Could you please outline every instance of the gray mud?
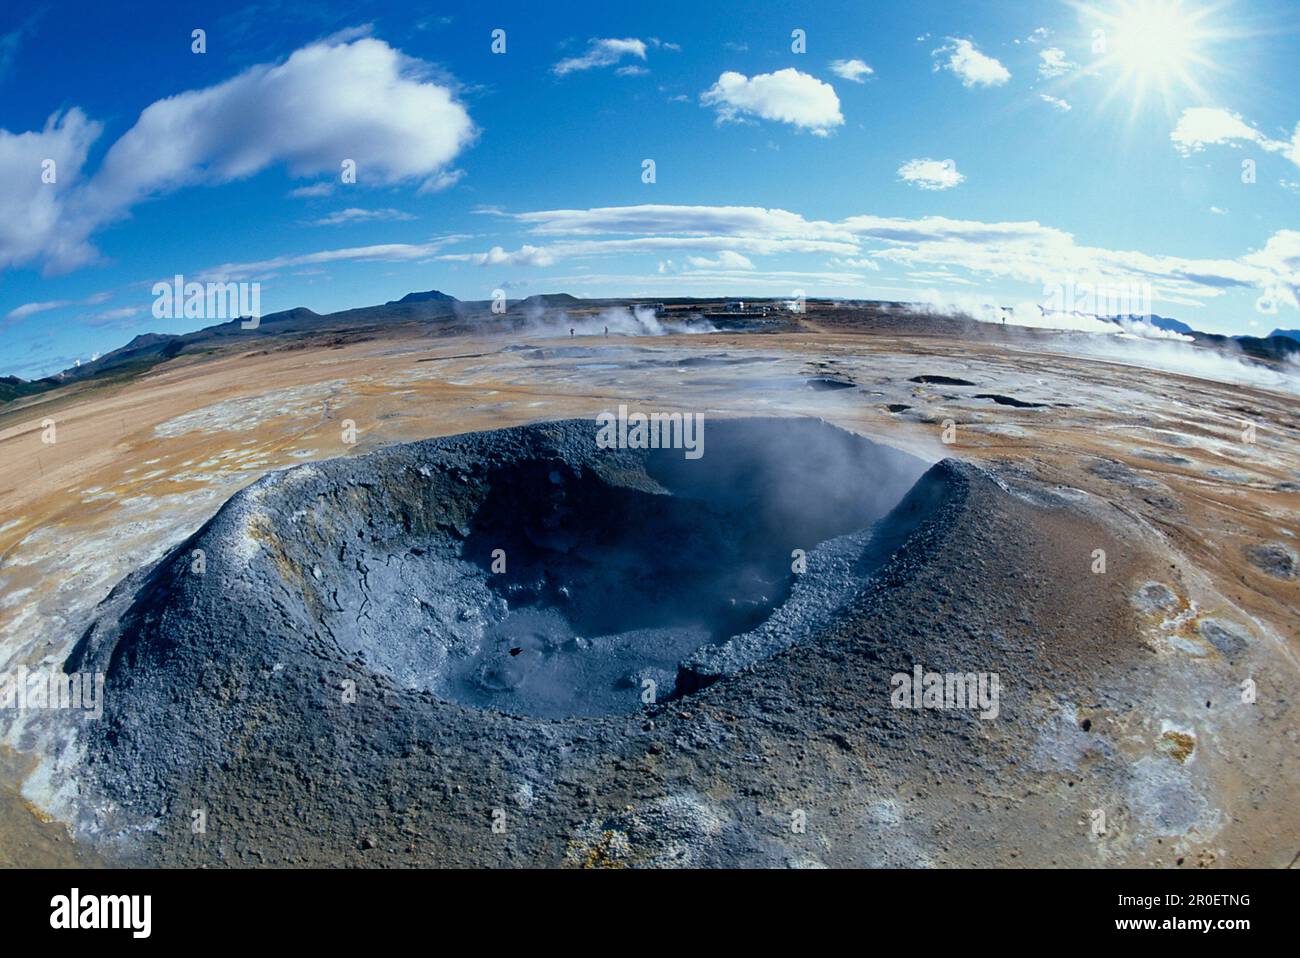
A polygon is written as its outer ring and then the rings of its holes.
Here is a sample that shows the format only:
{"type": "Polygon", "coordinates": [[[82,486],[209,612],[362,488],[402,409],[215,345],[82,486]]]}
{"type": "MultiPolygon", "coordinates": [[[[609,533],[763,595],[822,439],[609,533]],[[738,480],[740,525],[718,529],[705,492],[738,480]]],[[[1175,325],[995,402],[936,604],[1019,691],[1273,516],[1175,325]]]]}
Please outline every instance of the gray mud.
{"type": "Polygon", "coordinates": [[[704,458],[690,462],[678,451],[595,450],[591,422],[561,422],[420,442],[269,475],[240,493],[174,553],[123,581],[104,603],[64,667],[107,671],[104,720],[84,726],[79,834],[116,862],[167,865],[745,866],[1050,864],[1091,855],[1088,828],[1037,827],[1024,844],[1026,821],[1059,823],[1065,793],[1089,807],[1119,801],[1136,787],[1128,763],[1102,749],[1088,769],[1026,775],[1064,701],[1120,710],[1150,684],[1146,654],[1103,639],[1132,621],[1131,592],[1097,588],[1096,576],[1069,575],[1078,558],[1054,549],[1061,508],[1035,504],[980,468],[952,460],[925,464],[814,420],[709,421],[704,458]],[[996,723],[971,712],[891,708],[890,677],[918,666],[942,672],[997,672],[1005,684],[996,723]],[[808,574],[791,573],[792,550],[805,549],[808,574]],[[490,572],[494,548],[506,549],[507,572],[490,572]],[[194,550],[203,549],[207,571],[193,573],[194,550]],[[807,817],[807,832],[790,829],[793,813],[807,817]],[[192,831],[195,810],[204,812],[205,831],[192,831]],[[646,678],[663,694],[644,700],[646,678]],[[692,592],[691,574],[710,583],[692,592]]]}

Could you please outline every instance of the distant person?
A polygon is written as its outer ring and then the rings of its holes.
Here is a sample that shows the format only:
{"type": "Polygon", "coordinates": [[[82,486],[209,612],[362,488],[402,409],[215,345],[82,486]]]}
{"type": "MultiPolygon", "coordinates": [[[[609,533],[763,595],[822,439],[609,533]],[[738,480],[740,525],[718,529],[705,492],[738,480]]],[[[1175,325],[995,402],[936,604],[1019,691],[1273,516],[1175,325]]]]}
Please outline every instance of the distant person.
{"type": "Polygon", "coordinates": [[[608,335],[609,330],[607,324],[604,328],[604,336],[607,337],[608,335]]]}
{"type": "Polygon", "coordinates": [[[571,337],[575,337],[575,328],[571,327],[570,332],[571,337]]]}

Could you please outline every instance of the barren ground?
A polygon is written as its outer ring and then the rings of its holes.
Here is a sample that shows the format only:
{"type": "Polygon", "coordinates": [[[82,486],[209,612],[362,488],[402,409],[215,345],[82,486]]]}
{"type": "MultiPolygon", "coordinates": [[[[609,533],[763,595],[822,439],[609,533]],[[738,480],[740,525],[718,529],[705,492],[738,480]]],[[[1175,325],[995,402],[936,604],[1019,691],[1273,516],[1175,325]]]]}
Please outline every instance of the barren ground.
{"type": "MultiPolygon", "coordinates": [[[[1101,634],[1079,640],[1144,656],[1161,685],[1109,721],[1095,703],[1043,699],[1040,746],[1068,758],[1016,773],[1015,784],[1044,796],[1021,824],[1028,847],[1072,782],[1054,783],[1088,751],[1075,740],[1081,710],[1095,714],[1107,756],[1145,770],[1152,794],[1131,790],[1129,812],[1141,819],[1143,803],[1154,803],[1136,848],[1053,851],[1041,864],[1168,863],[1149,842],[1160,835],[1190,864],[1287,866],[1300,851],[1300,807],[1293,801],[1300,774],[1295,688],[1300,677],[1300,598],[1293,558],[1300,529],[1300,445],[1295,396],[1038,350],[1031,339],[1015,344],[926,334],[926,330],[857,328],[813,314],[798,332],[623,338],[421,338],[408,333],[333,346],[238,353],[202,362],[176,362],[124,385],[70,390],[0,409],[0,669],[60,667],[95,607],[125,574],[156,559],[199,527],[234,492],[271,470],[371,450],[391,443],[561,418],[585,418],[618,406],[703,413],[707,416],[814,415],[935,462],[948,455],[986,466],[1013,489],[1018,479],[1087,501],[1091,524],[1058,517],[1041,565],[1064,615],[1099,589],[1118,603],[1101,634]],[[1212,668],[1217,676],[1257,683],[1255,706],[1201,706],[1200,691],[1212,668]],[[1247,642],[1252,654],[1237,676],[1223,660],[1222,630],[1247,642]],[[1205,801],[1207,810],[1161,815],[1174,792],[1205,801]],[[1149,581],[1166,585],[1174,599],[1155,605],[1136,597],[1149,581]],[[853,383],[856,388],[818,390],[807,384],[818,377],[853,383]],[[1092,574],[1093,549],[1108,547],[1108,572],[1092,574]],[[974,386],[911,382],[919,376],[951,376],[974,386]],[[46,418],[56,423],[56,442],[41,442],[46,418]],[[948,419],[955,425],[954,443],[940,441],[948,419]],[[344,441],[348,420],[355,425],[356,443],[344,441]],[[1035,404],[1015,407],[981,395],[1035,404]]],[[[0,864],[57,865],[98,860],[59,824],[76,806],[77,740],[63,722],[0,715],[0,864]]],[[[924,830],[940,820],[961,831],[962,783],[936,781],[908,832],[925,852],[903,849],[883,863],[943,862],[924,830]]],[[[1025,848],[989,863],[1038,860],[1025,848]]],[[[889,817],[898,811],[872,805],[865,814],[889,817]]],[[[978,863],[972,851],[946,860],[978,863]]]]}

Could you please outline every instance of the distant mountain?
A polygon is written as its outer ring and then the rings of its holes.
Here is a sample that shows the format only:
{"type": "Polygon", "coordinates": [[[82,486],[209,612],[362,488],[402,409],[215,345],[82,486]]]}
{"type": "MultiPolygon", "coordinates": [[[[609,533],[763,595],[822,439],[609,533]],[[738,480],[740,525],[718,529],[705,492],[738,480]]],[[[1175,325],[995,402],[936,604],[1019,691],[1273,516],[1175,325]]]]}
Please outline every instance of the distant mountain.
{"type": "Polygon", "coordinates": [[[1227,336],[1198,332],[1193,333],[1196,344],[1230,349],[1234,346],[1254,358],[1277,361],[1281,361],[1300,354],[1300,341],[1283,336],[1258,337],[1248,336],[1227,336]]]}
{"type": "Polygon", "coordinates": [[[389,302],[384,305],[389,306],[414,303],[435,302],[455,303],[459,301],[454,297],[437,290],[431,290],[424,292],[410,292],[399,300],[389,302]]]}
{"type": "Polygon", "coordinates": [[[87,380],[139,374],[163,362],[181,355],[200,354],[239,345],[254,347],[267,340],[276,340],[301,334],[364,329],[370,327],[443,322],[454,315],[461,304],[453,297],[435,290],[409,294],[398,301],[323,315],[303,307],[264,315],[255,327],[244,329],[247,318],[237,318],[185,334],[149,333],[138,335],[125,345],[93,360],[30,383],[17,377],[0,377],[0,404],[60,386],[87,380]]]}
{"type": "Polygon", "coordinates": [[[121,350],[132,350],[145,348],[156,345],[165,343],[176,338],[174,334],[147,333],[138,335],[134,338],[125,346],[121,350]]]}
{"type": "Polygon", "coordinates": [[[1269,337],[1260,337],[1240,335],[1230,336],[1202,332],[1181,321],[1158,316],[1130,316],[1104,317],[1107,321],[1118,324],[1124,320],[1145,322],[1157,328],[1175,332],[1192,338],[1195,344],[1223,350],[1238,350],[1256,359],[1279,361],[1300,353],[1300,331],[1275,330],[1269,337]]]}
{"type": "Polygon", "coordinates": [[[97,371],[102,371],[135,361],[142,357],[157,355],[169,358],[177,354],[183,345],[179,336],[172,334],[147,333],[138,335],[126,345],[110,352],[89,363],[74,369],[79,370],[93,367],[97,371]]]}
{"type": "Polygon", "coordinates": [[[1136,315],[1129,315],[1125,316],[1101,317],[1110,322],[1118,324],[1122,321],[1137,322],[1143,322],[1156,328],[1185,335],[1192,335],[1195,331],[1191,326],[1179,320],[1153,315],[1148,316],[1136,315]]]}
{"type": "Polygon", "coordinates": [[[40,392],[52,387],[53,384],[45,380],[30,382],[15,376],[0,377],[0,403],[4,403],[16,398],[40,392]]]}
{"type": "Polygon", "coordinates": [[[518,305],[525,306],[535,305],[550,308],[576,306],[584,301],[567,293],[559,293],[557,294],[534,294],[520,301],[518,305]]]}
{"type": "Polygon", "coordinates": [[[1152,325],[1163,330],[1171,331],[1186,335],[1191,335],[1194,331],[1191,326],[1181,321],[1175,319],[1156,316],[1150,316],[1147,321],[1152,325]]]}

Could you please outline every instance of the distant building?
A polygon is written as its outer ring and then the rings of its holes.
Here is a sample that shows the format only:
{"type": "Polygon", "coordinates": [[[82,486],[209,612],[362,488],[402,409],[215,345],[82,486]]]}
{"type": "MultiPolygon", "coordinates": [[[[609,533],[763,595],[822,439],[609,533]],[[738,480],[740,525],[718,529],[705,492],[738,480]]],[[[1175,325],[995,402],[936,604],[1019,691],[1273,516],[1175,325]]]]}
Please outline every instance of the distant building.
{"type": "Polygon", "coordinates": [[[758,305],[752,304],[746,305],[745,301],[729,301],[719,309],[710,310],[703,313],[706,317],[731,319],[740,318],[757,318],[766,317],[771,309],[768,305],[758,305]]]}

